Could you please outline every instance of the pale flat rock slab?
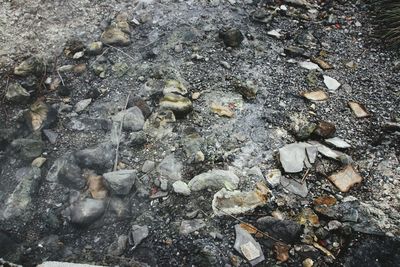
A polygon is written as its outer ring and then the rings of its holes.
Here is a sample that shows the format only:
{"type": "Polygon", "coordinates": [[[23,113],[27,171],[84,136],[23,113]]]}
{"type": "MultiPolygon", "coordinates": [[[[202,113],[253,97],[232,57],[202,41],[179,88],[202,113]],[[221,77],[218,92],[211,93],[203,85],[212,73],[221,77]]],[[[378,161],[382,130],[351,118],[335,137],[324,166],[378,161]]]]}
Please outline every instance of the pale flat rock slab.
{"type": "Polygon", "coordinates": [[[180,226],[179,233],[182,235],[187,235],[193,232],[197,231],[206,226],[205,222],[201,219],[195,219],[191,220],[184,220],[182,221],[180,226]]]}
{"type": "Polygon", "coordinates": [[[357,118],[366,118],[371,116],[371,114],[366,110],[365,106],[359,103],[353,101],[349,101],[348,104],[350,108],[354,114],[357,118]]]}
{"type": "Polygon", "coordinates": [[[308,190],[306,181],[302,182],[304,183],[297,182],[297,181],[293,179],[289,179],[283,176],[282,176],[280,180],[282,186],[289,191],[293,193],[302,197],[306,197],[308,193],[308,190]]]}
{"type": "Polygon", "coordinates": [[[79,113],[80,112],[81,112],[87,108],[90,104],[93,101],[91,100],[93,99],[90,98],[82,100],[77,103],[76,103],[75,107],[75,111],[79,113]]]}
{"type": "Polygon", "coordinates": [[[351,146],[351,145],[342,139],[337,137],[332,138],[326,139],[325,138],[325,142],[334,146],[338,148],[342,148],[343,149],[352,147],[351,146]]]}
{"type": "Polygon", "coordinates": [[[234,247],[236,251],[240,253],[243,257],[247,259],[252,266],[253,266],[265,260],[260,244],[244,229],[238,224],[239,225],[235,225],[235,227],[236,237],[234,247]]]}
{"type": "Polygon", "coordinates": [[[70,263],[66,262],[50,261],[46,261],[48,262],[44,262],[36,267],[104,267],[106,266],[94,265],[84,264],[70,263]]]}
{"type": "Polygon", "coordinates": [[[301,95],[307,99],[311,101],[323,101],[328,99],[329,97],[329,95],[325,92],[321,90],[317,90],[315,91],[303,92],[301,95]]]}
{"type": "Polygon", "coordinates": [[[348,192],[353,185],[354,187],[354,185],[362,182],[362,178],[354,169],[352,165],[348,165],[347,167],[340,171],[328,177],[329,180],[342,192],[348,192]]]}
{"type": "Polygon", "coordinates": [[[234,173],[230,171],[213,169],[211,171],[199,174],[191,179],[188,184],[189,188],[193,191],[199,191],[205,189],[220,189],[226,187],[229,189],[237,189],[240,179],[234,173]]]}
{"type": "Polygon", "coordinates": [[[308,70],[321,70],[321,68],[316,64],[312,62],[308,61],[301,61],[303,62],[299,62],[299,66],[308,70]]]}
{"type": "Polygon", "coordinates": [[[328,76],[324,75],[323,77],[324,79],[324,83],[329,90],[334,91],[338,89],[341,85],[337,80],[328,76]]]}
{"type": "Polygon", "coordinates": [[[279,149],[280,161],[282,165],[282,166],[286,173],[295,173],[300,172],[303,170],[304,166],[304,161],[306,158],[306,153],[305,148],[311,145],[301,142],[299,143],[293,143],[285,146],[279,149]]]}

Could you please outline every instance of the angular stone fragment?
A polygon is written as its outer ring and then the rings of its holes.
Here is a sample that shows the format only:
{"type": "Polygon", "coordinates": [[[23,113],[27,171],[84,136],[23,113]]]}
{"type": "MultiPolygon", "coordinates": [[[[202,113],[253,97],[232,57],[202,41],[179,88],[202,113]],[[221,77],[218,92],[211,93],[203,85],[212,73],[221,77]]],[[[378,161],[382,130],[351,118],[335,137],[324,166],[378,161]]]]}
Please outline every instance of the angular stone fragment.
{"type": "Polygon", "coordinates": [[[308,193],[308,190],[306,181],[302,182],[297,182],[297,181],[293,179],[289,179],[284,176],[281,176],[280,181],[282,186],[287,190],[293,193],[302,197],[306,197],[308,193]]]}
{"type": "Polygon", "coordinates": [[[125,110],[124,110],[120,112],[116,115],[113,118],[114,121],[121,122],[123,119],[123,129],[126,131],[133,131],[133,132],[142,130],[144,126],[145,120],[145,119],[142,112],[140,108],[136,106],[135,106],[125,110]]]}
{"type": "Polygon", "coordinates": [[[173,111],[175,115],[179,116],[180,115],[185,115],[191,111],[192,109],[192,103],[189,98],[181,96],[176,94],[168,93],[160,100],[160,105],[161,109],[173,111]]]}
{"type": "Polygon", "coordinates": [[[315,91],[305,92],[301,93],[302,96],[309,100],[314,101],[320,101],[327,100],[329,97],[329,95],[325,92],[321,90],[317,90],[315,91]]]}
{"type": "Polygon", "coordinates": [[[239,29],[235,28],[228,28],[226,29],[221,29],[219,32],[219,36],[223,41],[226,46],[231,47],[239,47],[244,38],[243,34],[241,33],[239,29]]]}
{"type": "Polygon", "coordinates": [[[280,161],[285,172],[290,173],[294,173],[302,171],[304,167],[304,160],[306,159],[306,155],[305,148],[310,145],[306,143],[301,142],[299,143],[293,143],[285,146],[279,149],[279,151],[280,161]]]}
{"type": "Polygon", "coordinates": [[[323,78],[324,78],[324,82],[326,86],[330,91],[334,91],[338,89],[341,85],[337,80],[328,76],[324,75],[323,78]]]}
{"type": "Polygon", "coordinates": [[[86,226],[92,223],[102,216],[104,212],[105,208],[105,203],[103,200],[99,200],[87,198],[88,199],[81,200],[71,206],[68,211],[72,223],[83,226],[86,226]]]}
{"type": "Polygon", "coordinates": [[[189,188],[193,191],[198,191],[209,188],[218,190],[225,187],[228,187],[228,189],[236,189],[239,183],[239,178],[233,172],[224,170],[213,169],[213,170],[198,175],[192,178],[188,184],[189,188]]]}
{"type": "Polygon", "coordinates": [[[132,228],[129,237],[129,241],[131,245],[135,248],[147,237],[149,233],[148,226],[132,225],[132,228]]]}
{"type": "Polygon", "coordinates": [[[316,57],[312,57],[311,60],[312,62],[316,64],[324,70],[328,70],[333,68],[333,66],[321,59],[316,57]]]}
{"type": "Polygon", "coordinates": [[[163,94],[165,95],[171,93],[179,94],[181,95],[185,95],[188,93],[187,89],[181,81],[175,80],[168,80],[167,82],[166,80],[165,86],[163,90],[163,94]]]}
{"type": "Polygon", "coordinates": [[[267,232],[272,236],[279,239],[289,243],[293,243],[300,238],[302,231],[301,225],[296,222],[289,220],[283,220],[279,219],[269,216],[258,218],[256,226],[261,230],[267,232]]]}
{"type": "Polygon", "coordinates": [[[305,69],[310,70],[321,70],[319,66],[316,64],[312,62],[308,61],[301,61],[303,62],[299,62],[299,66],[305,69]]]}
{"type": "Polygon", "coordinates": [[[83,188],[85,184],[85,181],[82,176],[82,172],[80,168],[76,163],[75,158],[72,154],[67,154],[62,157],[56,160],[52,166],[49,170],[47,175],[46,180],[50,182],[59,182],[65,186],[73,188],[78,190],[83,188]]]}
{"type": "Polygon", "coordinates": [[[231,118],[234,116],[234,112],[229,108],[215,103],[212,103],[211,106],[211,111],[216,114],[222,117],[226,117],[231,118]]]}
{"type": "Polygon", "coordinates": [[[95,147],[84,149],[79,151],[75,153],[76,161],[81,167],[90,169],[103,171],[109,169],[113,166],[113,161],[115,157],[115,150],[110,143],[104,143],[95,147]]]}
{"type": "Polygon", "coordinates": [[[348,192],[352,186],[358,183],[362,183],[362,178],[354,169],[352,165],[348,165],[342,170],[336,173],[329,176],[328,179],[342,192],[348,192]]]}
{"type": "Polygon", "coordinates": [[[337,137],[332,137],[334,138],[325,139],[325,142],[334,146],[338,148],[342,148],[343,149],[352,147],[351,146],[351,145],[342,139],[337,137]]]}
{"type": "Polygon", "coordinates": [[[260,244],[257,242],[255,240],[247,231],[240,226],[240,224],[236,224],[238,225],[235,225],[235,229],[236,237],[234,246],[235,250],[247,259],[252,266],[253,266],[265,260],[260,244]]]}
{"type": "Polygon", "coordinates": [[[369,114],[364,105],[361,104],[353,101],[349,101],[348,104],[350,108],[353,112],[356,117],[359,118],[366,118],[371,116],[371,114],[369,114]]]}
{"type": "Polygon", "coordinates": [[[25,103],[30,97],[30,93],[18,83],[13,83],[8,86],[5,96],[8,101],[15,103],[25,103]]]}
{"type": "Polygon", "coordinates": [[[191,220],[184,220],[182,221],[180,226],[179,233],[182,235],[187,235],[193,232],[197,231],[206,226],[206,225],[202,219],[195,219],[191,220]]]}
{"type": "Polygon", "coordinates": [[[180,194],[187,196],[189,196],[191,193],[190,189],[186,183],[182,181],[177,181],[173,183],[172,186],[175,193],[180,194]]]}
{"type": "Polygon", "coordinates": [[[162,161],[157,167],[157,172],[161,175],[172,180],[181,180],[182,176],[182,163],[176,159],[174,154],[169,154],[171,155],[166,156],[162,161]]]}
{"type": "Polygon", "coordinates": [[[125,195],[129,193],[137,177],[136,171],[134,170],[120,170],[118,171],[104,173],[103,176],[109,186],[114,193],[120,195],[125,195]]]}
{"type": "Polygon", "coordinates": [[[123,32],[120,28],[116,27],[109,27],[102,33],[101,37],[101,41],[105,44],[112,45],[126,46],[130,44],[131,42],[129,34],[123,32]]]}
{"type": "Polygon", "coordinates": [[[336,127],[333,123],[325,121],[319,121],[316,128],[313,133],[320,137],[325,138],[331,137],[336,131],[336,127]]]}

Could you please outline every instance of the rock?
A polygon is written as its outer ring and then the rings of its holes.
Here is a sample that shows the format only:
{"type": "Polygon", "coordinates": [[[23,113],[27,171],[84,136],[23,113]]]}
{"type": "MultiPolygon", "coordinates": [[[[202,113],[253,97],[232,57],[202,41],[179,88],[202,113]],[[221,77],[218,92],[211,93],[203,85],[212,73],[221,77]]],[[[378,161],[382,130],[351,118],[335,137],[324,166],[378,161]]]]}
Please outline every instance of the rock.
{"type": "Polygon", "coordinates": [[[309,141],[308,143],[312,145],[317,147],[319,153],[320,153],[326,157],[340,161],[343,163],[347,164],[351,162],[352,161],[351,157],[346,154],[339,151],[333,150],[324,145],[321,144],[315,141],[309,141]]]}
{"type": "Polygon", "coordinates": [[[141,110],[137,107],[136,106],[120,112],[113,118],[114,121],[121,122],[123,119],[123,129],[126,131],[138,131],[142,130],[144,125],[145,119],[143,115],[141,110]]]}
{"type": "Polygon", "coordinates": [[[329,95],[323,91],[321,90],[317,90],[315,91],[305,92],[301,93],[302,96],[309,100],[314,101],[323,101],[328,99],[329,97],[329,95]]]}
{"type": "Polygon", "coordinates": [[[182,95],[186,95],[188,93],[187,89],[181,81],[173,80],[168,80],[167,82],[166,80],[165,86],[163,90],[163,94],[166,95],[170,93],[178,94],[182,95]]]}
{"type": "Polygon", "coordinates": [[[110,45],[124,46],[128,46],[131,42],[129,34],[123,32],[120,28],[116,27],[109,27],[102,33],[101,37],[101,41],[105,44],[110,45]]]}
{"type": "Polygon", "coordinates": [[[280,181],[281,185],[286,189],[291,192],[302,197],[306,197],[308,193],[308,190],[306,181],[305,181],[302,183],[297,181],[293,179],[289,179],[284,176],[281,176],[280,181]]]}
{"type": "Polygon", "coordinates": [[[187,235],[193,232],[197,231],[206,226],[205,222],[201,219],[195,219],[191,220],[184,220],[182,221],[180,226],[179,233],[181,235],[187,235]]]}
{"type": "Polygon", "coordinates": [[[305,148],[310,145],[306,143],[301,142],[299,143],[295,143],[287,145],[279,149],[279,151],[280,161],[285,172],[290,173],[296,173],[302,171],[304,167],[304,160],[306,159],[306,155],[305,148]]]}
{"type": "Polygon", "coordinates": [[[305,54],[305,50],[302,48],[294,46],[289,46],[284,48],[284,53],[289,56],[292,57],[309,57],[305,54]]]}
{"type": "Polygon", "coordinates": [[[175,154],[171,154],[167,156],[166,156],[162,161],[157,167],[157,172],[163,176],[164,176],[172,180],[181,180],[182,176],[181,174],[182,170],[182,163],[178,161],[177,160],[174,155],[175,154]]]}
{"type": "Polygon", "coordinates": [[[352,186],[353,186],[358,183],[362,183],[362,178],[354,169],[352,165],[349,165],[337,173],[331,175],[327,178],[342,192],[348,192],[352,186]]]}
{"type": "Polygon", "coordinates": [[[303,62],[299,62],[299,66],[305,69],[310,70],[321,70],[319,66],[319,65],[316,64],[309,61],[301,61],[303,62]]]}
{"type": "Polygon", "coordinates": [[[289,5],[295,6],[296,7],[309,8],[311,5],[306,1],[308,0],[285,0],[284,2],[289,5]]]}
{"type": "Polygon", "coordinates": [[[163,191],[167,191],[168,189],[168,180],[160,178],[160,189],[163,191]]]}
{"type": "Polygon", "coordinates": [[[325,139],[325,142],[334,146],[338,148],[347,149],[345,148],[350,148],[351,146],[350,144],[346,142],[342,139],[337,137],[332,137],[334,138],[325,139]]]}
{"type": "Polygon", "coordinates": [[[175,193],[180,194],[187,196],[189,196],[191,193],[190,189],[186,183],[182,181],[177,181],[173,183],[172,186],[175,193]]]}
{"type": "Polygon", "coordinates": [[[80,226],[86,226],[91,224],[101,217],[105,210],[105,203],[103,200],[99,200],[87,198],[83,200],[80,200],[72,205],[69,209],[69,216],[72,224],[76,224],[80,226]]]}
{"type": "Polygon", "coordinates": [[[311,164],[315,163],[316,157],[317,159],[318,151],[318,147],[316,146],[309,146],[311,147],[306,147],[306,152],[308,159],[309,163],[311,163],[311,164]]]}
{"type": "Polygon", "coordinates": [[[180,95],[169,93],[164,96],[160,101],[160,108],[165,110],[169,110],[173,111],[175,115],[179,117],[182,116],[186,115],[188,113],[192,110],[192,103],[189,98],[185,97],[184,97],[180,95]]]}
{"type": "Polygon", "coordinates": [[[226,107],[216,103],[212,103],[211,106],[211,111],[216,114],[222,117],[226,117],[231,118],[234,116],[234,112],[228,107],[226,107]]]}
{"type": "Polygon", "coordinates": [[[22,139],[15,139],[15,140],[11,142],[11,146],[16,154],[17,152],[21,159],[30,161],[40,156],[43,150],[44,144],[41,140],[31,139],[26,139],[20,138],[22,139]]]}
{"type": "Polygon", "coordinates": [[[135,248],[148,236],[149,232],[148,228],[147,226],[133,225],[132,226],[131,231],[129,235],[129,243],[135,248]]]}
{"type": "Polygon", "coordinates": [[[31,105],[28,111],[24,112],[24,116],[27,123],[27,124],[32,131],[37,131],[46,128],[51,127],[57,119],[57,112],[53,107],[49,106],[43,102],[41,101],[37,101],[31,105]]]}
{"type": "Polygon", "coordinates": [[[128,236],[126,235],[120,235],[118,238],[118,240],[116,242],[112,243],[108,249],[108,254],[114,256],[121,256],[124,252],[127,246],[128,238],[128,236]]]}
{"type": "Polygon", "coordinates": [[[324,70],[334,69],[333,68],[333,66],[321,59],[316,57],[311,57],[311,62],[316,63],[314,64],[318,64],[318,66],[324,70]]]}
{"type": "Polygon", "coordinates": [[[151,114],[151,109],[145,100],[140,97],[133,97],[131,96],[128,101],[128,105],[127,106],[128,108],[136,106],[141,110],[143,115],[145,118],[146,120],[151,114]]]}
{"type": "Polygon", "coordinates": [[[76,161],[82,168],[87,168],[95,170],[105,171],[112,168],[115,157],[115,150],[110,143],[103,143],[98,146],[81,150],[75,153],[76,161]]]}
{"type": "Polygon", "coordinates": [[[219,38],[221,38],[226,46],[231,47],[239,47],[244,38],[243,34],[241,33],[239,29],[235,28],[224,28],[219,31],[219,38]]]}
{"type": "Polygon", "coordinates": [[[80,118],[75,118],[75,117],[71,119],[67,126],[72,130],[79,131],[89,132],[90,131],[96,131],[100,130],[106,132],[112,129],[112,123],[111,121],[107,119],[98,118],[94,118],[83,116],[78,117],[80,118]]]}
{"type": "Polygon", "coordinates": [[[83,176],[86,178],[87,182],[87,190],[91,195],[93,199],[103,199],[107,197],[108,193],[108,191],[105,185],[105,183],[104,179],[101,175],[97,175],[94,171],[88,170],[84,170],[84,172],[83,176]]]}
{"type": "Polygon", "coordinates": [[[369,114],[364,105],[361,104],[353,101],[349,101],[348,104],[350,108],[354,114],[357,118],[366,118],[371,116],[371,114],[369,114]]]}
{"type": "Polygon", "coordinates": [[[135,147],[139,147],[139,148],[144,146],[147,142],[147,134],[142,131],[138,131],[140,132],[131,132],[129,135],[129,142],[130,146],[135,147]]]}
{"type": "Polygon", "coordinates": [[[1,218],[8,219],[23,215],[25,214],[29,206],[32,202],[32,198],[36,193],[39,187],[41,176],[41,170],[36,167],[25,167],[17,170],[15,174],[16,178],[19,182],[13,192],[3,205],[1,211],[1,218]]]}
{"type": "Polygon", "coordinates": [[[336,131],[336,128],[334,124],[326,121],[321,121],[319,122],[318,122],[317,126],[313,133],[320,137],[324,138],[328,138],[332,136],[333,136],[336,131]]]}
{"type": "Polygon", "coordinates": [[[212,207],[215,215],[219,216],[239,214],[254,210],[257,207],[262,206],[266,204],[270,196],[270,191],[266,187],[264,191],[257,189],[253,191],[248,192],[234,191],[228,191],[224,188],[215,194],[212,203],[212,207]]]}
{"type": "Polygon", "coordinates": [[[31,164],[32,168],[33,167],[41,168],[44,163],[45,163],[47,159],[43,157],[39,157],[35,159],[34,159],[31,164]]]}
{"type": "Polygon", "coordinates": [[[224,170],[213,169],[213,170],[198,175],[192,178],[188,184],[189,188],[193,191],[198,191],[206,189],[216,189],[218,190],[225,187],[229,189],[237,189],[240,179],[233,172],[224,170]]]}
{"type": "Polygon", "coordinates": [[[137,175],[135,170],[120,170],[118,171],[111,172],[107,173],[104,173],[103,176],[109,186],[114,193],[118,195],[127,195],[130,191],[135,182],[137,175]]]}
{"type": "Polygon", "coordinates": [[[81,264],[67,262],[49,261],[46,261],[41,264],[37,265],[37,267],[106,267],[104,266],[97,265],[81,264]]]}
{"type": "Polygon", "coordinates": [[[280,39],[282,36],[283,35],[279,32],[282,30],[278,29],[276,30],[271,30],[267,32],[267,35],[274,37],[278,39],[280,39]]]}
{"type": "Polygon", "coordinates": [[[155,162],[150,160],[146,160],[143,165],[141,170],[143,173],[147,173],[153,170],[154,170],[155,166],[155,162]]]}
{"type": "Polygon", "coordinates": [[[243,82],[239,81],[236,81],[234,84],[235,90],[239,92],[244,98],[249,100],[251,99],[255,99],[256,95],[258,90],[252,81],[247,81],[243,82]]]}
{"type": "Polygon", "coordinates": [[[324,82],[326,86],[330,91],[334,91],[338,89],[341,85],[337,80],[328,76],[324,75],[323,74],[324,82]]]}
{"type": "Polygon", "coordinates": [[[103,47],[103,43],[99,41],[97,41],[89,44],[86,49],[86,53],[90,55],[97,55],[101,54],[103,47]]]}
{"type": "Polygon", "coordinates": [[[310,258],[305,259],[302,263],[302,266],[305,267],[312,267],[314,265],[314,261],[310,258]]]}
{"type": "Polygon", "coordinates": [[[83,57],[84,55],[84,51],[78,51],[80,52],[76,52],[73,56],[72,58],[75,59],[79,59],[83,57]]]}
{"type": "Polygon", "coordinates": [[[46,129],[44,129],[43,132],[44,134],[47,138],[51,144],[55,144],[57,142],[58,134],[52,130],[46,129]]]}
{"type": "Polygon", "coordinates": [[[26,103],[29,99],[30,97],[30,93],[26,90],[18,83],[13,83],[8,86],[5,96],[8,101],[15,103],[26,103]]]}
{"type": "Polygon", "coordinates": [[[260,8],[251,13],[251,19],[255,21],[260,23],[267,24],[271,23],[276,12],[270,13],[265,10],[266,9],[260,8]]]}
{"type": "Polygon", "coordinates": [[[121,77],[125,75],[130,69],[127,63],[123,62],[117,62],[119,63],[115,63],[112,67],[112,70],[115,74],[116,77],[121,77]]]}
{"type": "Polygon", "coordinates": [[[238,224],[236,226],[235,224],[235,229],[236,237],[234,247],[237,252],[247,259],[252,266],[253,266],[265,260],[262,249],[259,243],[255,241],[253,237],[244,229],[238,224]]]}
{"type": "Polygon", "coordinates": [[[44,64],[42,60],[37,57],[33,56],[21,62],[18,66],[14,68],[14,74],[19,76],[23,76],[25,77],[33,74],[34,75],[39,75],[43,72],[44,64]]]}
{"type": "Polygon", "coordinates": [[[271,186],[275,188],[276,187],[280,184],[280,179],[282,175],[280,170],[278,169],[271,169],[273,170],[269,170],[266,175],[266,180],[271,186]]]}
{"type": "Polygon", "coordinates": [[[85,99],[78,102],[75,106],[75,112],[79,113],[80,112],[81,112],[87,108],[90,104],[92,101],[92,99],[90,98],[86,99],[85,99]]]}
{"type": "Polygon", "coordinates": [[[267,217],[262,217],[257,220],[256,227],[263,231],[268,233],[275,238],[280,239],[288,243],[293,243],[299,239],[302,233],[302,229],[301,225],[293,221],[289,220],[282,220],[269,216],[265,216],[267,217]]]}
{"type": "Polygon", "coordinates": [[[86,182],[82,176],[82,172],[80,168],[76,163],[75,157],[71,154],[67,154],[62,157],[56,160],[52,166],[49,170],[47,175],[46,180],[50,182],[59,182],[65,186],[70,187],[77,190],[81,189],[85,186],[86,182]]]}
{"type": "Polygon", "coordinates": [[[317,127],[318,126],[314,123],[309,123],[301,127],[300,128],[296,133],[296,139],[301,140],[305,140],[309,138],[313,133],[317,127]]]}

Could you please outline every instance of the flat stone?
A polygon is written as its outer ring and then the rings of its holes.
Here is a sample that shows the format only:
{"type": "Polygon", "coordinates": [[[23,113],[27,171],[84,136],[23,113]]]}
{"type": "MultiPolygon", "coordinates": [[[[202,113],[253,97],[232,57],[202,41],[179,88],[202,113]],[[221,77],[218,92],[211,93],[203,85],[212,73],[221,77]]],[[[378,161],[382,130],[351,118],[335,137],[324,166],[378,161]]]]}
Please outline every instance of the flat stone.
{"type": "Polygon", "coordinates": [[[333,123],[325,121],[319,121],[316,128],[313,133],[314,134],[320,137],[324,138],[328,138],[332,136],[333,136],[336,131],[336,127],[333,123]]]}
{"type": "Polygon", "coordinates": [[[309,61],[301,61],[303,62],[299,62],[299,66],[305,69],[310,70],[321,70],[321,69],[318,64],[313,63],[309,61]]]}
{"type": "Polygon", "coordinates": [[[117,240],[117,241],[112,243],[108,249],[107,253],[110,255],[115,256],[119,256],[123,254],[127,246],[128,238],[128,236],[126,235],[120,235],[117,240]]]}
{"type": "Polygon", "coordinates": [[[134,249],[135,248],[148,236],[149,232],[149,231],[147,226],[133,225],[132,226],[129,238],[129,240],[134,249]]]}
{"type": "Polygon", "coordinates": [[[297,182],[297,181],[293,179],[289,179],[284,176],[281,176],[280,182],[283,187],[289,191],[293,193],[302,197],[306,197],[308,193],[308,190],[306,181],[302,182],[304,183],[297,182]]]}
{"type": "Polygon", "coordinates": [[[143,165],[141,170],[143,173],[147,173],[153,170],[154,170],[155,166],[156,165],[154,161],[148,160],[146,160],[143,165]]]}
{"type": "Polygon", "coordinates": [[[182,221],[180,226],[179,233],[182,235],[187,235],[193,232],[197,231],[206,226],[205,222],[201,219],[195,219],[191,220],[184,220],[182,221]]]}
{"type": "Polygon", "coordinates": [[[341,85],[337,80],[328,76],[324,75],[323,77],[324,79],[324,83],[326,86],[330,91],[334,91],[338,89],[341,85]]]}
{"type": "Polygon", "coordinates": [[[218,190],[222,188],[227,187],[230,189],[237,189],[240,179],[234,173],[230,171],[213,169],[213,170],[198,175],[192,178],[188,184],[189,188],[193,191],[199,191],[205,189],[216,189],[218,190]]]}
{"type": "Polygon", "coordinates": [[[128,46],[131,42],[129,34],[123,32],[120,28],[116,27],[109,27],[102,33],[101,37],[101,41],[105,44],[112,45],[124,46],[128,46]]]}
{"type": "Polygon", "coordinates": [[[304,167],[304,160],[306,159],[306,155],[305,148],[310,145],[306,143],[301,142],[299,143],[294,143],[287,145],[279,149],[280,161],[285,172],[290,173],[296,173],[302,171],[304,167]]]}
{"type": "Polygon", "coordinates": [[[16,103],[24,103],[29,100],[30,97],[30,93],[18,83],[13,83],[8,86],[5,96],[8,101],[16,103]]]}
{"type": "Polygon", "coordinates": [[[71,222],[78,225],[86,226],[92,223],[98,219],[103,215],[105,208],[105,201],[101,200],[87,198],[79,201],[72,205],[69,209],[71,222]]]}
{"type": "Polygon", "coordinates": [[[50,182],[58,182],[66,186],[77,190],[81,189],[85,186],[86,182],[82,176],[82,172],[80,168],[77,164],[75,158],[72,154],[67,154],[62,157],[56,160],[52,166],[49,170],[47,175],[46,180],[50,182]]]}
{"type": "Polygon", "coordinates": [[[180,162],[175,158],[174,154],[169,154],[171,155],[166,156],[162,161],[157,167],[157,172],[163,176],[172,180],[181,180],[182,176],[181,172],[182,170],[182,163],[180,162]]]}
{"type": "Polygon", "coordinates": [[[189,196],[191,193],[190,189],[186,183],[182,181],[177,181],[173,183],[172,186],[175,193],[187,196],[189,196]]]}
{"type": "Polygon", "coordinates": [[[301,95],[307,99],[313,101],[323,101],[328,99],[329,97],[327,93],[321,90],[315,90],[317,91],[303,92],[301,95]]]}
{"type": "Polygon", "coordinates": [[[53,130],[45,129],[43,131],[44,134],[47,138],[51,144],[55,144],[57,140],[58,136],[58,133],[54,132],[53,130]]]}
{"type": "Polygon", "coordinates": [[[65,262],[51,261],[47,261],[40,264],[36,266],[39,267],[106,267],[104,266],[97,265],[83,264],[71,263],[65,262]]]}
{"type": "Polygon", "coordinates": [[[253,266],[265,260],[262,249],[259,243],[255,241],[255,239],[244,229],[238,224],[236,226],[235,224],[235,229],[236,237],[234,245],[235,250],[249,261],[249,263],[253,266]]]}
{"type": "Polygon", "coordinates": [[[90,104],[92,101],[92,99],[90,98],[86,99],[85,99],[78,102],[75,106],[75,112],[79,113],[80,112],[81,112],[87,108],[90,104]]]}
{"type": "Polygon", "coordinates": [[[32,168],[33,167],[41,168],[44,163],[45,163],[47,159],[43,157],[39,157],[35,159],[34,159],[31,164],[32,168]]]}
{"type": "Polygon", "coordinates": [[[138,131],[142,130],[144,125],[145,119],[142,112],[139,107],[135,106],[120,112],[116,115],[113,117],[113,121],[121,122],[123,119],[123,129],[127,131],[138,131]]]}
{"type": "Polygon", "coordinates": [[[354,115],[358,118],[366,118],[371,116],[371,114],[366,110],[365,106],[359,103],[353,101],[349,101],[348,104],[352,111],[354,115]]]}
{"type": "Polygon", "coordinates": [[[84,149],[75,153],[76,161],[82,168],[87,168],[95,170],[105,171],[112,168],[115,157],[115,150],[110,143],[104,143],[97,146],[90,148],[84,149]]]}
{"type": "Polygon", "coordinates": [[[189,98],[176,94],[171,93],[167,93],[160,101],[160,108],[165,110],[169,110],[173,111],[176,116],[181,116],[185,115],[191,111],[192,109],[192,103],[189,98]]]}
{"type": "Polygon", "coordinates": [[[332,137],[334,138],[326,139],[325,138],[325,142],[334,146],[338,148],[342,148],[343,149],[352,147],[351,146],[351,145],[342,139],[337,137],[332,137]]]}
{"type": "Polygon", "coordinates": [[[136,171],[134,170],[120,170],[118,171],[104,173],[103,176],[109,186],[114,193],[118,195],[125,195],[129,193],[131,189],[134,184],[137,177],[136,171]]]}
{"type": "Polygon", "coordinates": [[[26,139],[22,138],[20,139],[15,139],[15,140],[11,142],[11,146],[18,155],[24,160],[28,160],[30,161],[40,156],[43,150],[44,144],[41,140],[33,139],[26,139]]]}
{"type": "Polygon", "coordinates": [[[353,186],[358,183],[362,183],[362,178],[354,169],[352,165],[348,165],[347,167],[336,173],[329,176],[328,179],[342,192],[348,192],[352,186],[353,186]]]}

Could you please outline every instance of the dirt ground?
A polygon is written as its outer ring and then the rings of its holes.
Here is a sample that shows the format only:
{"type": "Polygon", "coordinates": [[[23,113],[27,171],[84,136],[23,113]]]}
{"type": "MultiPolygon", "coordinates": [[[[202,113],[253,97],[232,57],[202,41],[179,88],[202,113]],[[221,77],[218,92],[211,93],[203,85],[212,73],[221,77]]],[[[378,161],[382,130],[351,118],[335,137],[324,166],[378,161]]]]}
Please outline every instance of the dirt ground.
{"type": "MultiPolygon", "coordinates": [[[[400,88],[398,52],[386,49],[372,34],[374,30],[368,5],[361,1],[282,1],[264,0],[225,1],[221,0],[159,1],[8,1],[0,0],[0,204],[0,241],[0,258],[25,266],[33,266],[51,260],[112,266],[251,266],[244,254],[234,249],[236,223],[249,223],[259,230],[251,235],[260,245],[265,258],[256,266],[395,266],[400,260],[400,195],[398,190],[400,181],[400,88]],[[195,176],[214,169],[224,170],[239,177],[238,191],[253,192],[260,182],[270,189],[266,203],[240,214],[217,216],[212,207],[213,195],[222,188],[210,187],[184,195],[177,193],[173,186],[177,179],[189,183],[195,176]],[[279,149],[291,143],[316,141],[327,145],[325,136],[310,134],[301,139],[301,130],[325,120],[336,127],[333,135],[351,144],[351,148],[335,148],[349,157],[333,159],[320,153],[313,165],[296,173],[288,173],[280,161],[279,149]],[[136,176],[132,189],[124,195],[117,194],[109,183],[91,187],[89,177],[102,177],[113,170],[116,161],[118,170],[135,170],[136,176]],[[99,40],[103,32],[119,21],[122,14],[128,25],[130,45],[107,44],[95,55],[89,53],[88,44],[99,40]],[[188,90],[181,95],[192,103],[190,110],[172,115],[163,109],[163,91],[172,79],[188,90]],[[350,165],[363,179],[342,192],[327,177],[350,165]],[[14,67],[31,56],[39,57],[45,68],[26,76],[16,75],[14,67]],[[122,112],[138,106],[141,115],[132,120],[135,128],[143,116],[143,123],[135,130],[121,129],[116,116],[122,112]],[[83,224],[78,223],[86,214],[73,215],[76,207],[94,199],[103,206],[99,214],[88,208],[95,219],[83,224]],[[68,184],[61,182],[61,173],[54,180],[51,175],[59,160],[69,156],[65,173],[80,172],[68,184]],[[237,46],[229,47],[220,33],[225,28],[238,29],[243,37],[237,46]],[[32,129],[32,115],[39,100],[47,110],[39,129],[32,129]],[[23,101],[8,99],[7,91],[18,83],[30,93],[23,101]],[[327,92],[329,99],[322,101],[308,101],[301,93],[318,90],[327,92]],[[362,104],[369,115],[358,119],[349,107],[349,100],[362,104]],[[133,241],[137,225],[147,227],[148,235],[138,245],[133,241]],[[332,68],[307,69],[311,58],[320,58],[332,68]],[[341,85],[336,89],[328,89],[323,76],[333,77],[341,85]],[[188,234],[181,233],[186,221],[200,226],[188,234]],[[94,165],[84,149],[96,147],[94,165]],[[47,159],[39,168],[31,167],[33,158],[47,159]],[[277,184],[269,179],[272,170],[281,172],[277,184]],[[318,199],[334,199],[334,204],[317,205],[318,199]],[[286,252],[278,253],[276,239],[284,243],[286,252]],[[277,224],[264,224],[260,218],[279,219],[277,224]],[[215,111],[215,103],[225,108],[225,116],[215,111]],[[301,52],[290,53],[289,46],[301,48],[301,52]],[[144,166],[150,161],[155,165],[148,171],[144,166]],[[41,150],[27,142],[40,142],[41,150]],[[81,100],[91,100],[80,110],[81,100]],[[84,45],[69,54],[72,47],[84,45]],[[83,50],[83,57],[72,58],[83,50]]],[[[232,190],[226,182],[222,187],[232,190]]]]}

